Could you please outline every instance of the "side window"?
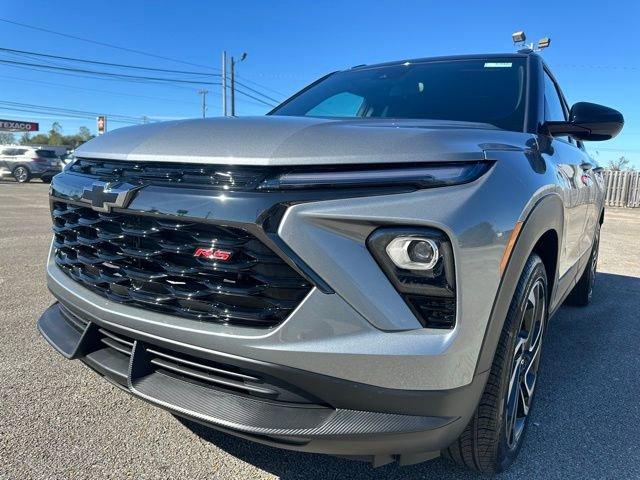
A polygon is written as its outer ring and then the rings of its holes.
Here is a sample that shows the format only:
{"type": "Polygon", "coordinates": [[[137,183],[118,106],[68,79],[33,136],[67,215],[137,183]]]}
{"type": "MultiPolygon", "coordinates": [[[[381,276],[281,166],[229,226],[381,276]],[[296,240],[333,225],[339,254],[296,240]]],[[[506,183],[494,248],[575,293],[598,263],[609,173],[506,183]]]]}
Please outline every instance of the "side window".
{"type": "MultiPolygon", "coordinates": [[[[555,84],[546,71],[544,72],[545,91],[545,120],[554,121],[564,121],[568,119],[567,113],[568,111],[562,98],[559,93],[555,84]]],[[[572,144],[576,144],[573,138],[567,135],[558,137],[572,144]]]]}
{"type": "Polygon", "coordinates": [[[558,94],[558,92],[554,83],[547,73],[545,71],[544,78],[544,82],[545,86],[544,90],[545,106],[544,116],[546,121],[566,121],[565,111],[561,100],[558,94]]]}
{"type": "Polygon", "coordinates": [[[328,98],[308,111],[305,115],[314,116],[341,117],[355,117],[357,116],[364,102],[364,98],[360,96],[347,92],[343,92],[328,98]]]}

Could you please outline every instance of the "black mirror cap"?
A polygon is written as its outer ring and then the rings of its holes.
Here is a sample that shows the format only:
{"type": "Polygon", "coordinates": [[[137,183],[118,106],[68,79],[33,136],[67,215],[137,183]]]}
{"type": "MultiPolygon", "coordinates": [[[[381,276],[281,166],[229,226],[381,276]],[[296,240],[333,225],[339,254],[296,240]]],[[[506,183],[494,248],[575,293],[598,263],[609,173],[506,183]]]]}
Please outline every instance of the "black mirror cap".
{"type": "Polygon", "coordinates": [[[570,119],[568,122],[556,121],[545,122],[544,129],[547,133],[553,136],[568,135],[578,140],[589,141],[598,141],[609,140],[613,138],[622,130],[624,123],[624,119],[622,114],[616,110],[602,105],[586,102],[580,102],[573,105],[570,112],[570,119]]]}
{"type": "Polygon", "coordinates": [[[570,122],[590,131],[584,138],[576,135],[575,139],[597,141],[613,139],[624,127],[624,119],[622,114],[617,110],[597,104],[586,102],[579,102],[572,106],[570,114],[570,122]]]}

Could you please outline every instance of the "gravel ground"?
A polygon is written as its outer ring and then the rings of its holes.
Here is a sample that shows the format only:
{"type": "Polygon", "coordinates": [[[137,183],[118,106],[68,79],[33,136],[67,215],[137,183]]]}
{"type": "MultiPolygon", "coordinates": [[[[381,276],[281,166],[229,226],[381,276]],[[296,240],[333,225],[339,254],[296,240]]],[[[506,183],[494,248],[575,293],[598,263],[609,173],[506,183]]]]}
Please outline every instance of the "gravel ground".
{"type": "MultiPolygon", "coordinates": [[[[68,362],[47,345],[34,328],[36,319],[53,300],[45,287],[45,260],[50,241],[47,186],[39,183],[22,185],[0,180],[0,479],[58,478],[130,478],[237,479],[258,478],[307,479],[453,479],[479,478],[442,459],[411,467],[386,466],[375,470],[366,464],[322,456],[289,452],[266,447],[192,425],[189,429],[169,414],[134,398],[105,382],[79,362],[68,362]]],[[[530,429],[518,461],[502,478],[640,478],[640,451],[638,447],[638,430],[640,426],[640,357],[637,339],[640,335],[640,255],[637,248],[640,235],[640,211],[609,209],[602,236],[601,258],[593,304],[588,309],[562,308],[552,322],[543,357],[543,372],[530,429]]]]}

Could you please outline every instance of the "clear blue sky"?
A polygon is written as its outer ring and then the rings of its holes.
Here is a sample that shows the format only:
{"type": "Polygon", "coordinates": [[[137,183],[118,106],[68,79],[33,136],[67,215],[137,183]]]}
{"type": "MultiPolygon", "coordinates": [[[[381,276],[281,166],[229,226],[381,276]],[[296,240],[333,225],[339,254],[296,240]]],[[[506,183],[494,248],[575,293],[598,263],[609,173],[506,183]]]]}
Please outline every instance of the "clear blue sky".
{"type": "MultiPolygon", "coordinates": [[[[30,0],[25,3],[0,0],[1,18],[202,65],[211,65],[211,72],[219,72],[221,51],[225,49],[232,54],[248,53],[248,59],[237,67],[241,80],[259,83],[246,83],[280,100],[327,72],[364,63],[446,54],[514,51],[509,34],[523,28],[531,40],[550,35],[553,44],[543,54],[561,84],[570,103],[589,100],[622,110],[626,119],[625,129],[616,140],[588,145],[601,161],[624,155],[640,168],[640,54],[634,46],[640,25],[640,2],[633,0],[607,2],[590,0],[557,2],[397,1],[200,1],[161,2],[153,1],[66,1],[30,0]]],[[[195,117],[200,115],[200,98],[194,85],[173,86],[83,78],[33,70],[0,64],[0,100],[140,117],[146,115],[154,119],[195,117]]],[[[198,70],[202,68],[106,47],[0,22],[0,47],[120,63],[174,69],[198,70]]],[[[39,121],[43,131],[49,128],[52,121],[60,121],[66,133],[73,133],[83,124],[95,131],[95,121],[7,110],[0,105],[0,117],[39,121]]],[[[219,115],[221,99],[219,87],[210,86],[208,116],[219,115]]],[[[262,114],[269,108],[242,100],[237,108],[239,115],[262,114]]],[[[43,61],[0,52],[0,59],[36,63],[43,61]]],[[[83,68],[107,70],[89,64],[83,68]]],[[[68,62],[48,60],[61,66],[68,62]]],[[[110,128],[123,125],[110,122],[110,128]]]]}

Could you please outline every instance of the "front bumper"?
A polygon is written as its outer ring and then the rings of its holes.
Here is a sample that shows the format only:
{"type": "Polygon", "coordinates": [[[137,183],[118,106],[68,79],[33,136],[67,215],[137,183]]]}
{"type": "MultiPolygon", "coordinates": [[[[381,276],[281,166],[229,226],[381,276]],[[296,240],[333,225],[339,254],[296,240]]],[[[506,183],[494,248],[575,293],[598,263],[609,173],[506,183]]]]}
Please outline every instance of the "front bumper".
{"type": "MultiPolygon", "coordinates": [[[[514,226],[509,209],[518,202],[503,202],[504,208],[488,211],[484,206],[496,203],[495,194],[510,177],[511,171],[498,165],[478,181],[464,185],[407,192],[330,192],[323,194],[316,192],[221,192],[204,189],[150,185],[139,190],[124,212],[174,219],[178,218],[237,227],[247,230],[288,262],[294,264],[316,286],[282,323],[270,329],[226,325],[169,315],[110,301],[85,288],[61,271],[51,254],[48,263],[48,284],[55,297],[94,317],[117,326],[203,349],[264,361],[377,387],[406,390],[450,390],[467,385],[473,381],[485,331],[500,281],[499,266],[506,240],[505,229],[514,226]],[[444,231],[452,243],[458,296],[455,329],[424,329],[367,248],[366,240],[376,228],[391,225],[429,227],[444,231]],[[285,209],[265,228],[263,221],[284,205],[285,209]]],[[[52,198],[78,202],[85,188],[92,184],[92,178],[65,172],[52,179],[52,198]]]]}
{"type": "Polygon", "coordinates": [[[417,391],[384,389],[269,363],[192,348],[139,332],[132,332],[79,312],[71,307],[56,302],[39,318],[38,327],[45,339],[67,359],[78,359],[113,383],[134,395],[175,414],[259,442],[294,450],[358,457],[369,457],[379,463],[391,455],[404,455],[404,462],[423,459],[424,452],[437,452],[451,443],[463,430],[480,397],[487,375],[479,375],[469,386],[447,391],[417,391]],[[264,398],[201,380],[193,375],[194,370],[201,373],[193,359],[215,363],[218,371],[227,370],[260,379],[262,385],[276,384],[281,397],[293,392],[295,401],[281,401],[276,398],[264,398]],[[154,367],[153,353],[160,349],[165,353],[165,358],[190,359],[184,374],[178,369],[171,371],[154,367]]]}
{"type": "MultiPolygon", "coordinates": [[[[292,449],[349,456],[379,456],[437,451],[449,445],[464,429],[481,396],[488,373],[476,369],[492,307],[500,282],[499,265],[509,231],[521,210],[519,198],[503,199],[496,196],[520,193],[500,187],[509,182],[514,171],[499,164],[478,181],[459,186],[408,192],[361,192],[356,196],[329,197],[304,193],[213,192],[203,189],[150,185],[140,189],[125,212],[243,227],[297,266],[315,287],[282,323],[269,329],[219,324],[151,311],[108,300],[75,282],[56,265],[54,255],[50,255],[47,270],[48,286],[54,295],[81,323],[76,329],[63,317],[59,304],[46,311],[38,326],[49,342],[68,358],[77,358],[134,395],[177,414],[258,441],[292,449]],[[452,244],[458,293],[456,327],[448,330],[423,328],[367,249],[366,240],[377,227],[390,226],[434,227],[446,233],[452,244]],[[288,392],[306,399],[303,403],[251,397],[191,384],[172,375],[159,375],[150,366],[149,351],[159,348],[201,359],[263,375],[288,392]],[[123,358],[101,346],[99,328],[129,338],[130,355],[123,358]],[[264,219],[284,204],[280,218],[266,229],[264,219]],[[504,205],[489,211],[486,205],[504,205]]],[[[92,179],[66,172],[53,178],[52,197],[77,202],[92,179]]]]}

